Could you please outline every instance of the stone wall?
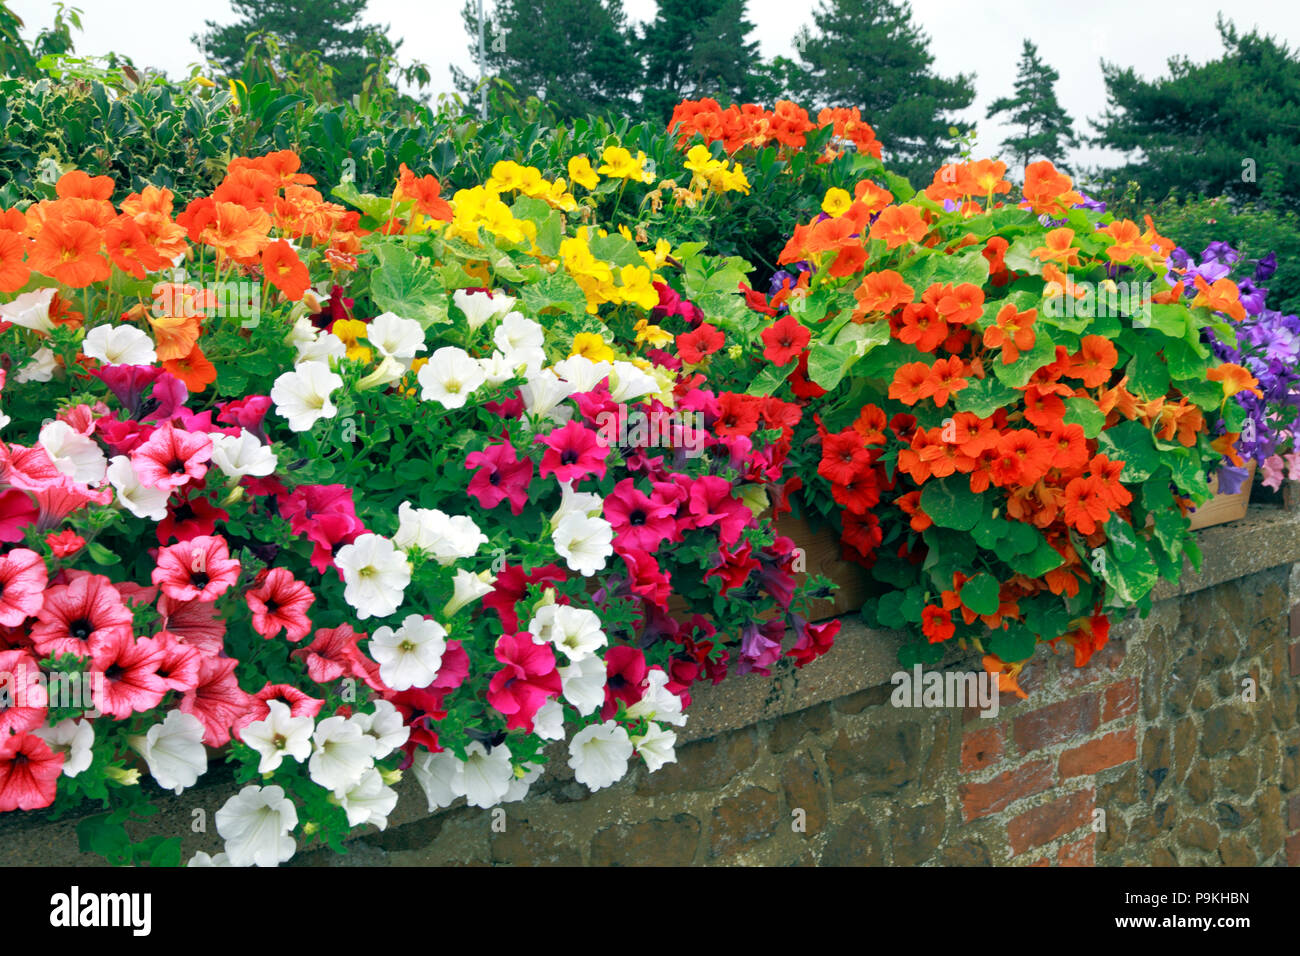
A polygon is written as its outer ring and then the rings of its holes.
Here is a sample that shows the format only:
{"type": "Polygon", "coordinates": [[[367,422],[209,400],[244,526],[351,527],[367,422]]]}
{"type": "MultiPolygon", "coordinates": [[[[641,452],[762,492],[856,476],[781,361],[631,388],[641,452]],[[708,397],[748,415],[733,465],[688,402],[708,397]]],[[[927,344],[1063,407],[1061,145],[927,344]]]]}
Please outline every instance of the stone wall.
{"type": "MultiPolygon", "coordinates": [[[[972,710],[895,708],[890,701],[898,636],[873,632],[848,618],[834,651],[803,670],[781,669],[771,678],[736,678],[698,693],[675,763],[650,776],[640,767],[619,784],[594,794],[568,777],[561,754],[527,799],[494,812],[460,806],[428,815],[422,793],[408,776],[389,830],[356,838],[346,858],[326,852],[300,854],[290,865],[580,864],[981,865],[1300,865],[1300,647],[1290,612],[1300,601],[1300,513],[1256,506],[1245,521],[1200,532],[1207,565],[1160,592],[1150,616],[1116,622],[1109,643],[1084,670],[1074,668],[1070,650],[1038,655],[1021,674],[1028,701],[1004,694],[995,719],[972,710]]],[[[11,813],[0,819],[0,863],[92,863],[77,853],[73,821],[34,826],[11,813]]],[[[216,778],[178,798],[166,797],[150,832],[185,833],[185,852],[220,849],[215,835],[187,832],[196,807],[215,811],[233,788],[216,778]]],[[[969,670],[971,658],[954,655],[947,667],[969,670]]]]}

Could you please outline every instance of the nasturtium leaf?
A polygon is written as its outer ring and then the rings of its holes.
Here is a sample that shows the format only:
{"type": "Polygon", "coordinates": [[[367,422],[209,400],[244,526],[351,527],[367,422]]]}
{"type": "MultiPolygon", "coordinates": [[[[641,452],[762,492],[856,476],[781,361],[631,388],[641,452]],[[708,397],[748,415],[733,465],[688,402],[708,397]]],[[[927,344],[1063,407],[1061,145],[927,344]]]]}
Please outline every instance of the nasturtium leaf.
{"type": "Polygon", "coordinates": [[[1128,389],[1144,398],[1151,400],[1164,396],[1169,390],[1170,378],[1168,369],[1155,351],[1156,345],[1152,342],[1150,351],[1138,350],[1127,367],[1129,379],[1128,389]]]}
{"type": "Polygon", "coordinates": [[[630,265],[645,265],[639,254],[636,244],[619,233],[612,233],[606,236],[593,238],[589,244],[592,255],[597,258],[619,267],[630,265]]]}
{"type": "Polygon", "coordinates": [[[558,272],[538,282],[528,284],[523,288],[521,297],[525,306],[531,314],[538,315],[549,310],[557,310],[574,314],[585,313],[587,301],[585,294],[577,283],[568,275],[558,272]]]}
{"type": "Polygon", "coordinates": [[[968,478],[963,475],[955,475],[945,479],[929,480],[923,489],[920,502],[921,508],[939,527],[969,532],[980,520],[985,511],[985,504],[982,496],[971,491],[968,478]]]}
{"type": "Polygon", "coordinates": [[[1025,625],[1035,634],[1042,635],[1045,640],[1052,640],[1064,634],[1069,630],[1073,616],[1069,608],[1064,605],[1056,595],[1047,595],[1043,597],[1021,600],[1019,604],[1025,625]]]}
{"type": "Polygon", "coordinates": [[[1021,353],[1017,360],[1010,364],[1003,364],[1000,354],[987,357],[984,362],[992,365],[995,375],[1005,386],[1020,387],[1026,384],[1036,371],[1052,362],[1055,357],[1055,341],[1042,329],[1037,331],[1035,347],[1027,352],[1021,353]]]}
{"type": "Polygon", "coordinates": [[[1071,398],[1065,400],[1066,411],[1063,417],[1064,424],[1077,424],[1082,427],[1085,437],[1089,439],[1094,439],[1098,437],[1105,425],[1105,416],[1101,411],[1095,401],[1087,398],[1071,398]]]}
{"type": "Polygon", "coordinates": [[[776,366],[769,363],[762,368],[755,376],[746,393],[753,396],[768,396],[774,393],[796,367],[796,363],[792,361],[783,366],[776,366]]]}
{"type": "Polygon", "coordinates": [[[971,412],[981,418],[987,418],[999,408],[1004,407],[1021,399],[1020,393],[1004,384],[994,376],[987,376],[982,379],[970,379],[968,387],[957,393],[955,397],[955,403],[958,410],[971,412]]]}
{"type": "Polygon", "coordinates": [[[1102,576],[1113,589],[1117,598],[1125,604],[1133,604],[1150,592],[1157,582],[1159,574],[1156,564],[1144,542],[1141,541],[1137,554],[1129,561],[1105,560],[1101,566],[1102,576]]]}
{"type": "Polygon", "coordinates": [[[985,615],[995,615],[999,607],[999,583],[994,576],[982,571],[964,583],[959,595],[963,605],[978,614],[985,615]]]}
{"type": "Polygon", "coordinates": [[[808,376],[815,384],[828,391],[833,390],[840,382],[858,357],[856,351],[851,347],[822,342],[817,342],[810,351],[808,365],[808,376]]]}
{"type": "Polygon", "coordinates": [[[1203,378],[1180,382],[1177,386],[1189,400],[1205,411],[1213,411],[1219,409],[1224,403],[1225,392],[1221,383],[1203,378]]]}
{"type": "Polygon", "coordinates": [[[1138,421],[1125,421],[1103,431],[1098,438],[1099,451],[1107,456],[1112,461],[1124,461],[1125,465],[1120,478],[1126,482],[1143,482],[1161,465],[1160,455],[1155,446],[1152,433],[1138,421]]]}
{"type": "Polygon", "coordinates": [[[1166,342],[1163,349],[1164,359],[1172,379],[1176,382],[1189,379],[1202,379],[1205,373],[1206,362],[1185,339],[1166,342]]]}
{"type": "Polygon", "coordinates": [[[377,266],[372,270],[370,293],[375,305],[382,311],[392,312],[402,318],[413,319],[426,329],[435,324],[443,324],[451,321],[447,309],[447,298],[436,277],[426,263],[421,263],[412,251],[398,245],[377,243],[372,249],[377,266]]]}
{"type": "Polygon", "coordinates": [[[1145,304],[1143,308],[1136,311],[1133,318],[1133,326],[1150,328],[1160,332],[1172,339],[1182,340],[1187,332],[1191,316],[1186,306],[1181,304],[1145,304]]]}
{"type": "Polygon", "coordinates": [[[1131,560],[1136,556],[1140,545],[1131,525],[1117,515],[1112,514],[1104,526],[1107,536],[1107,542],[1114,558],[1122,562],[1131,560]]]}
{"type": "Polygon", "coordinates": [[[970,532],[972,536],[980,547],[989,550],[993,550],[997,543],[1006,533],[1009,526],[1007,521],[993,518],[984,518],[979,521],[970,532]]]}
{"type": "Polygon", "coordinates": [[[1184,450],[1182,454],[1167,453],[1166,458],[1173,476],[1174,482],[1183,493],[1190,496],[1195,504],[1202,504],[1212,496],[1207,479],[1201,465],[1199,457],[1189,450],[1184,450]]]}
{"type": "Polygon", "coordinates": [[[1028,554],[1038,547],[1043,538],[1041,532],[1032,525],[1021,521],[1006,521],[1007,528],[1005,536],[1008,550],[1012,555],[1028,554]]]}
{"type": "Polygon", "coordinates": [[[1004,262],[1007,268],[1013,271],[1041,275],[1043,270],[1043,260],[1034,257],[1032,253],[1035,249],[1043,246],[1043,236],[1036,234],[1031,234],[1014,240],[1009,246],[1004,256],[1004,262]]]}
{"type": "Polygon", "coordinates": [[[1007,562],[1015,571],[1031,578],[1036,578],[1060,566],[1064,560],[1060,554],[1044,539],[1040,539],[1034,550],[1028,554],[1012,556],[1007,562]]]}
{"type": "Polygon", "coordinates": [[[1037,636],[1023,625],[1013,624],[1007,628],[994,632],[983,642],[989,653],[1008,663],[1013,663],[1027,659],[1033,655],[1037,644],[1037,636]]]}

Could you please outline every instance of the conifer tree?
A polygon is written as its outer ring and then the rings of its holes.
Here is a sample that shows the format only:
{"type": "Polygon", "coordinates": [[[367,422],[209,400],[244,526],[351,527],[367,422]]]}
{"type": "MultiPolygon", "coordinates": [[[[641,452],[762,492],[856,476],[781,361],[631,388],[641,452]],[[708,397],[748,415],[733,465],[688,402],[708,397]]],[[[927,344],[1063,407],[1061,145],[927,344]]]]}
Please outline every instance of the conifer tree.
{"type": "Polygon", "coordinates": [[[989,120],[1004,113],[1019,133],[1003,141],[1002,148],[1023,167],[1038,159],[1047,159],[1059,168],[1065,168],[1066,149],[1078,146],[1071,118],[1056,98],[1055,85],[1059,79],[1059,73],[1040,59],[1037,46],[1025,38],[1019,63],[1014,96],[997,98],[990,106],[987,115],[989,120]]]}

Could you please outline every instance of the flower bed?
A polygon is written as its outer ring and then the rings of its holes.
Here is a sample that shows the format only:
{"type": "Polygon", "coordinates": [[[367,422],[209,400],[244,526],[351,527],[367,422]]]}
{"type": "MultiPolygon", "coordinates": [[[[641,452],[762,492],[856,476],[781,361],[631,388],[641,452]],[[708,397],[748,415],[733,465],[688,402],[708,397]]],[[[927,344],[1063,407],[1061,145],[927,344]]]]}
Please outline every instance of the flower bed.
{"type": "Polygon", "coordinates": [[[1087,304],[1089,285],[1163,278],[1172,242],[1089,208],[1055,169],[1034,165],[1020,202],[992,161],[946,166],[923,194],[883,168],[869,128],[850,112],[812,119],[792,104],[724,112],[708,102],[679,109],[670,169],[615,141],[541,169],[501,160],[486,181],[444,196],[438,179],[403,168],[391,194],[370,196],[343,182],[327,198],[291,152],[234,160],[211,196],[181,198],[151,186],[114,203],[112,180],[69,171],[47,199],[5,212],[0,237],[0,651],[0,809],[68,813],[94,800],[113,812],[85,824],[84,843],[116,862],[179,863],[174,840],[131,845],[121,824],[145,805],[144,775],[179,794],[223,754],[243,788],[215,817],[228,851],[216,863],[274,865],[315,842],[337,847],[353,827],[387,824],[400,774],[414,773],[433,808],[461,798],[480,808],[521,799],[542,770],[547,742],[564,740],[577,782],[601,790],[641,760],[653,772],[669,761],[696,682],[769,671],[784,656],[800,667],[831,649],[839,624],[824,617],[861,606],[870,621],[916,634],[905,658],[930,661],[951,640],[976,648],[1009,688],[1038,641],[1070,643],[1080,664],[1106,639],[1108,608],[1141,605],[1160,575],[1173,579],[1196,549],[1184,512],[1209,497],[1206,475],[1231,448],[1247,411],[1231,399],[1259,383],[1241,364],[1218,361],[1204,340],[1234,344],[1239,289],[1226,277],[1135,298],[1115,316],[1087,304]],[[783,176],[819,123],[847,181],[825,192],[822,216],[795,229],[768,295],[751,288],[749,264],[677,237],[683,223],[747,193],[750,156],[784,157],[783,176]],[[832,604],[834,547],[864,569],[832,604]],[[835,530],[804,538],[791,501],[835,530]]]}

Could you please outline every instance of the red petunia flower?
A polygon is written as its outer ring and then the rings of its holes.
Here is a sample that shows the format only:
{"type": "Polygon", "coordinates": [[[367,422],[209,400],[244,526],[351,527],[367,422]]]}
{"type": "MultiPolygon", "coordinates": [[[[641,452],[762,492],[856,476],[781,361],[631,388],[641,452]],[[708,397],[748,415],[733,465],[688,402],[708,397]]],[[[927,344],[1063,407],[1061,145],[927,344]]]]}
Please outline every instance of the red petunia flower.
{"type": "Polygon", "coordinates": [[[160,550],[150,579],[168,596],[179,601],[198,600],[202,602],[214,601],[238,580],[240,564],[229,556],[229,550],[223,537],[200,536],[160,550]]]}
{"type": "Polygon", "coordinates": [[[310,632],[311,624],[306,612],[315,600],[315,596],[306,584],[295,579],[291,571],[285,568],[274,568],[269,571],[260,585],[246,593],[245,597],[252,614],[252,624],[255,631],[267,639],[274,637],[281,629],[285,629],[287,641],[298,642],[310,632]]]}
{"type": "Polygon", "coordinates": [[[53,803],[65,758],[62,754],[57,754],[39,737],[33,734],[24,734],[0,740],[0,812],[41,809],[53,803]]]}
{"type": "Polygon", "coordinates": [[[17,627],[41,609],[48,578],[47,569],[39,554],[26,548],[16,548],[8,553],[0,556],[0,626],[17,627]]]}
{"type": "Polygon", "coordinates": [[[762,338],[765,344],[764,357],[775,365],[783,366],[799,356],[810,341],[811,332],[806,328],[793,316],[787,315],[762,331],[762,338]]]}
{"type": "Polygon", "coordinates": [[[31,628],[31,638],[41,657],[68,654],[85,657],[91,654],[92,641],[98,639],[131,639],[133,617],[110,580],[101,575],[83,573],[71,579],[68,584],[49,587],[44,594],[44,602],[37,615],[37,623],[31,628]]]}
{"type": "Polygon", "coordinates": [[[205,434],[179,431],[168,421],[154,431],[150,437],[131,452],[130,459],[142,485],[167,491],[204,477],[213,449],[211,439],[205,434]]]}
{"type": "Polygon", "coordinates": [[[125,719],[134,713],[141,713],[158,706],[169,689],[168,683],[158,672],[164,658],[164,648],[153,638],[134,639],[129,632],[124,634],[119,631],[105,637],[97,636],[91,641],[92,670],[103,675],[102,682],[92,683],[95,708],[117,720],[125,719]]]}

